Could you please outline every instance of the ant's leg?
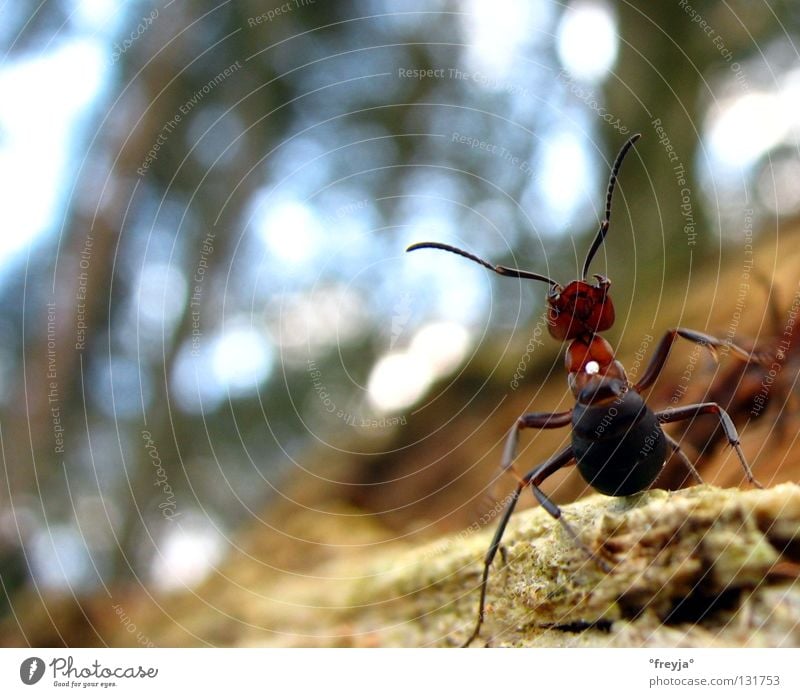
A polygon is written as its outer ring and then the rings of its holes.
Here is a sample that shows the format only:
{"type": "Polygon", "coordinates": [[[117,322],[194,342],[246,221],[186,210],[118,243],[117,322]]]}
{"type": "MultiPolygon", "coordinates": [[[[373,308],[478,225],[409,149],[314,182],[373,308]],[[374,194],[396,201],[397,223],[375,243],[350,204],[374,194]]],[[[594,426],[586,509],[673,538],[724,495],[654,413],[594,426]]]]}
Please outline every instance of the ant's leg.
{"type": "Polygon", "coordinates": [[[517,504],[522,490],[534,480],[539,484],[556,471],[569,464],[575,457],[571,446],[569,446],[532,470],[519,481],[514,491],[510,496],[484,560],[484,567],[480,587],[480,597],[478,617],[476,625],[472,633],[461,647],[468,647],[478,636],[484,619],[486,595],[490,568],[501,544],[501,541],[510,518],[517,504]]]}
{"type": "Polygon", "coordinates": [[[553,502],[538,488],[537,484],[542,482],[531,480],[531,487],[534,494],[542,507],[552,516],[558,521],[571,538],[575,544],[585,552],[587,556],[593,560],[601,569],[607,573],[611,572],[611,567],[601,558],[596,555],[580,538],[574,529],[563,517],[560,508],[553,502]]]}
{"type": "Polygon", "coordinates": [[[741,448],[737,431],[730,417],[725,410],[714,402],[705,403],[668,409],[658,412],[656,416],[660,423],[670,423],[693,418],[700,415],[709,414],[717,415],[729,444],[734,448],[741,462],[745,475],[749,482],[758,488],[764,488],[762,484],[755,479],[748,463],[741,448]]]}
{"type": "Polygon", "coordinates": [[[650,387],[656,380],[664,367],[673,343],[678,336],[705,347],[716,357],[716,349],[727,348],[736,357],[749,363],[762,363],[766,358],[760,354],[753,354],[732,343],[726,342],[706,334],[692,330],[681,328],[675,328],[667,331],[658,344],[651,360],[647,367],[643,376],[632,389],[640,392],[650,387]]]}
{"type": "MultiPolygon", "coordinates": [[[[486,599],[486,585],[489,579],[489,569],[498,551],[505,559],[505,550],[499,543],[519,498],[529,479],[540,469],[549,474],[564,466],[572,457],[572,448],[567,448],[520,479],[498,524],[497,531],[484,560],[483,578],[481,582],[481,599],[477,625],[464,646],[468,646],[475,640],[483,622],[483,612],[486,599]],[[559,464],[554,469],[550,469],[554,462],[559,464]],[[567,461],[560,461],[565,456],[567,461]]],[[[523,414],[510,429],[499,468],[504,471],[512,469],[512,464],[517,454],[517,445],[519,441],[519,432],[525,428],[562,428],[572,423],[572,410],[556,413],[545,413],[523,414]]],[[[546,473],[543,478],[550,475],[546,473]]]]}
{"type": "Polygon", "coordinates": [[[501,469],[505,471],[511,468],[512,463],[516,455],[520,430],[528,428],[548,429],[565,427],[571,424],[572,410],[559,413],[532,413],[521,416],[513,426],[507,438],[501,463],[501,469]]]}
{"type": "Polygon", "coordinates": [[[698,483],[703,484],[704,481],[692,463],[681,448],[679,443],[666,433],[663,433],[668,444],[674,453],[679,457],[690,473],[698,483]]]}

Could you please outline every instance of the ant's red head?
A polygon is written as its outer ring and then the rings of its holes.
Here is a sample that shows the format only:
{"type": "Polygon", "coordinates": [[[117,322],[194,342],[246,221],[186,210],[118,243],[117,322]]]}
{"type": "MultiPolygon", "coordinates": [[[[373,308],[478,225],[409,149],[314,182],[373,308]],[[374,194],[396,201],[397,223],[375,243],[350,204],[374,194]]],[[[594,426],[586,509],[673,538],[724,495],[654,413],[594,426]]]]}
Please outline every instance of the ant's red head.
{"type": "Polygon", "coordinates": [[[573,281],[564,288],[553,287],[547,297],[548,315],[548,329],[552,337],[559,340],[571,340],[584,336],[590,336],[608,329],[614,324],[615,314],[613,304],[609,295],[610,281],[603,276],[595,275],[597,281],[596,285],[583,281],[573,281]]]}
{"type": "Polygon", "coordinates": [[[411,245],[407,251],[425,248],[441,249],[463,256],[501,275],[543,281],[551,286],[547,296],[548,322],[549,333],[555,338],[563,341],[590,337],[611,327],[615,318],[614,308],[608,293],[610,281],[603,276],[595,275],[596,285],[585,281],[591,261],[603,242],[608,231],[611,212],[611,202],[617,176],[622,162],[628,151],[640,136],[636,133],[623,145],[613,165],[607,191],[605,217],[585,259],[582,275],[583,280],[574,280],[565,287],[546,276],[533,272],[491,264],[461,249],[440,243],[426,242],[411,245]]]}

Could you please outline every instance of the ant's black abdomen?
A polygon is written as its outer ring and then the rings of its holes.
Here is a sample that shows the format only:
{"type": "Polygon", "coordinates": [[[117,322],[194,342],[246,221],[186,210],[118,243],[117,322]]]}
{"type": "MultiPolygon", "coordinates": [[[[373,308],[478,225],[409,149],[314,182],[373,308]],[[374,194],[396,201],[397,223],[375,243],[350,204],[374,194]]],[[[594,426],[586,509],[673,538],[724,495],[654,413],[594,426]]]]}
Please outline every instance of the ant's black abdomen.
{"type": "Polygon", "coordinates": [[[666,459],[667,443],[656,416],[646,405],[637,392],[628,390],[612,401],[601,404],[576,404],[572,417],[573,430],[572,443],[579,471],[588,484],[605,495],[622,496],[637,493],[648,488],[658,476],[666,459]]]}

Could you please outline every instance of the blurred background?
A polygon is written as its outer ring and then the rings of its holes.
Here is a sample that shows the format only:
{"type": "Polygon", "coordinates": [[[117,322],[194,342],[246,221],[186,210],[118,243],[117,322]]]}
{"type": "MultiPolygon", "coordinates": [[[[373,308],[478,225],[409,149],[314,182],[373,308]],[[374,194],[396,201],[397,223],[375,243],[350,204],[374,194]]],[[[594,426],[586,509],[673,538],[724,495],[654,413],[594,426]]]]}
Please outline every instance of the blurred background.
{"type": "MultiPolygon", "coordinates": [[[[717,398],[736,412],[749,458],[765,484],[792,478],[793,350],[800,174],[800,5],[791,2],[433,1],[210,1],[21,0],[0,6],[0,339],[0,626],[5,644],[144,644],[130,625],[153,644],[235,644],[245,627],[252,643],[312,644],[291,619],[247,615],[248,594],[259,584],[290,580],[331,558],[429,539],[471,526],[510,484],[497,474],[501,441],[519,413],[570,408],[561,349],[543,323],[545,284],[501,278],[462,258],[433,250],[404,253],[409,243],[432,240],[459,246],[492,261],[537,271],[566,283],[576,277],[603,213],[609,165],[628,136],[643,133],[621,170],[610,234],[590,270],[611,277],[618,323],[606,334],[634,378],[666,328],[684,325],[776,354],[778,369],[749,371],[679,344],[649,399],[656,407],[717,398]],[[208,614],[201,627],[190,625],[200,608],[208,614]]],[[[684,433],[686,448],[714,484],[740,485],[742,471],[718,444],[713,423],[701,434],[684,433]]],[[[525,434],[519,462],[528,469],[569,440],[569,430],[525,434]]],[[[568,471],[547,483],[557,502],[580,496],[584,486],[568,471]]],[[[678,487],[686,474],[669,468],[664,477],[678,487]]],[[[305,608],[311,627],[322,614],[305,608]]]]}

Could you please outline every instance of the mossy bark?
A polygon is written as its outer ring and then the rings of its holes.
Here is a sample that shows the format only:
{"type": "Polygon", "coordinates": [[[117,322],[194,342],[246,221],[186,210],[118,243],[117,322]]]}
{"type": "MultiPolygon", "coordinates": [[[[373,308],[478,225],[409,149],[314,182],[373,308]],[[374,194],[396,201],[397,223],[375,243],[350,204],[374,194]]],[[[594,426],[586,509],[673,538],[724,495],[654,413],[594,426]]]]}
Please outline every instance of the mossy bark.
{"type": "MultiPolygon", "coordinates": [[[[607,574],[570,540],[556,521],[538,508],[513,517],[504,540],[507,562],[504,566],[498,556],[490,576],[486,621],[476,645],[513,646],[800,646],[800,583],[795,581],[800,555],[800,486],[785,484],[769,490],[724,490],[705,485],[674,493],[658,490],[620,499],[594,496],[563,509],[587,545],[614,566],[607,574]]],[[[372,562],[361,580],[354,583],[340,639],[341,643],[392,646],[455,646],[467,637],[475,622],[482,560],[492,531],[465,538],[457,537],[394,555],[388,554],[372,562]]]]}

